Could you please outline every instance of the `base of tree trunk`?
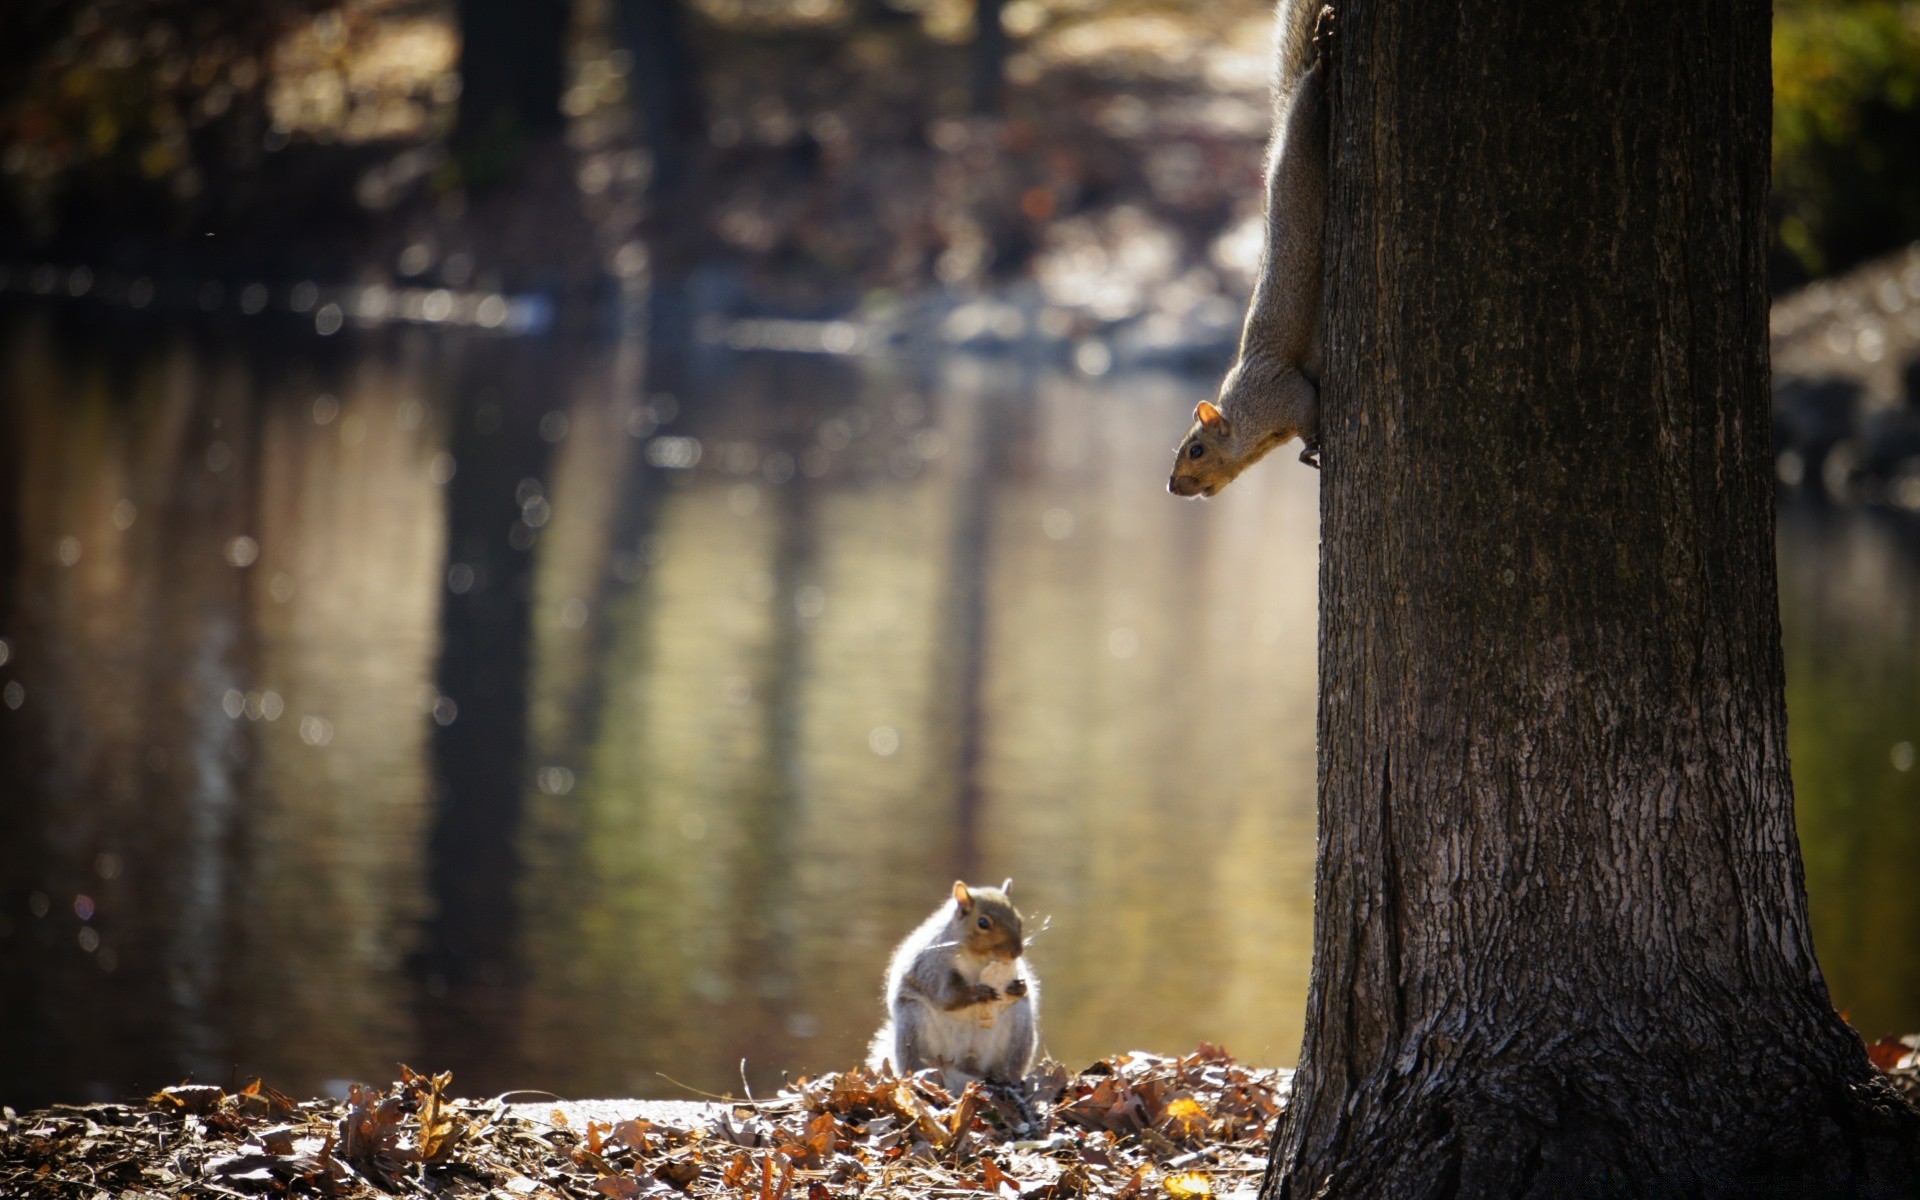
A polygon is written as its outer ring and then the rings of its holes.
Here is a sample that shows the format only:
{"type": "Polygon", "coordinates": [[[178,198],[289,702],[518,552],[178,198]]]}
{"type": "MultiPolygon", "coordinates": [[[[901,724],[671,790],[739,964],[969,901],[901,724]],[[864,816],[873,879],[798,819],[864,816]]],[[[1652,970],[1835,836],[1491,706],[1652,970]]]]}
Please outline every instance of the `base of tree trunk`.
{"type": "Polygon", "coordinates": [[[1293,1161],[1316,1099],[1313,1081],[1296,1078],[1294,1106],[1275,1144],[1290,1148],[1271,1171],[1262,1195],[1284,1200],[1324,1197],[1634,1197],[1791,1197],[1906,1198],[1920,1196],[1920,1115],[1879,1072],[1854,1073],[1858,1046],[1833,1054],[1756,1044],[1693,1051],[1581,1053],[1578,1077],[1559,1072],[1546,1052],[1526,1063],[1509,1056],[1472,1066],[1449,1060],[1423,1061],[1408,1075],[1354,1089],[1379,1101],[1337,1118],[1338,1128],[1312,1161],[1293,1161]],[[1727,1120],[1729,1094],[1765,1097],[1727,1120]]]}

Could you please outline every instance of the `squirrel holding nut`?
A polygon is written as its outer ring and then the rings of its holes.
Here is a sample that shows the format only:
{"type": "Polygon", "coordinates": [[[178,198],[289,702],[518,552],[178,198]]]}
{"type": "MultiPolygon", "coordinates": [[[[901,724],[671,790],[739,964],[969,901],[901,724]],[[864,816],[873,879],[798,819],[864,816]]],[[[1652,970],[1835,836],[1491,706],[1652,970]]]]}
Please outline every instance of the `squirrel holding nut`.
{"type": "Polygon", "coordinates": [[[1191,428],[1178,447],[1168,489],[1179,497],[1211,497],[1271,450],[1298,436],[1304,444],[1300,460],[1318,468],[1318,384],[1323,364],[1322,231],[1326,214],[1328,144],[1325,47],[1333,32],[1333,10],[1314,0],[1280,0],[1276,13],[1275,131],[1266,158],[1265,245],[1236,360],[1222,381],[1217,400],[1198,403],[1191,428]]]}
{"type": "Polygon", "coordinates": [[[950,898],[899,944],[890,960],[886,991],[889,1018],[872,1040],[868,1064],[877,1071],[890,1063],[897,1073],[909,1074],[932,1067],[946,1068],[1006,1084],[1023,1079],[1038,1049],[1039,982],[1024,959],[1022,917],[1008,896],[1011,879],[998,888],[974,887],[955,881],[950,898]]]}

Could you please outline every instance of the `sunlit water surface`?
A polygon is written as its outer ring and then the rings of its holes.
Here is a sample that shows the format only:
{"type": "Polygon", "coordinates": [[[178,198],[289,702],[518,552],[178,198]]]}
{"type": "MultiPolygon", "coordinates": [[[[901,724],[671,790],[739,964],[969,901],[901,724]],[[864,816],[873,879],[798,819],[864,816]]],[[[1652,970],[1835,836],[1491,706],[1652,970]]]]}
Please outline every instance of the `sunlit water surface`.
{"type": "MultiPolygon", "coordinates": [[[[648,353],[639,345],[348,331],[330,339],[256,325],[82,324],[74,312],[0,311],[0,467],[20,480],[0,506],[0,557],[16,576],[0,595],[0,1102],[128,1094],[189,1075],[222,1083],[256,1074],[295,1094],[392,1077],[396,1063],[456,1071],[458,1091],[665,1095],[721,1090],[852,1064],[876,1025],[886,952],[956,878],[1016,881],[1045,989],[1046,1047],[1072,1065],[1130,1047],[1178,1050],[1211,1040],[1250,1060],[1286,1064],[1296,1055],[1311,945],[1317,477],[1283,456],[1208,505],[1172,500],[1161,487],[1171,445],[1205,381],[1132,373],[1095,378],[977,358],[908,363],[648,353]]],[[[1783,511],[1780,534],[1793,750],[1816,933],[1837,1001],[1869,1033],[1920,1028],[1920,770],[1920,548],[1897,527],[1857,514],[1783,511]]]]}

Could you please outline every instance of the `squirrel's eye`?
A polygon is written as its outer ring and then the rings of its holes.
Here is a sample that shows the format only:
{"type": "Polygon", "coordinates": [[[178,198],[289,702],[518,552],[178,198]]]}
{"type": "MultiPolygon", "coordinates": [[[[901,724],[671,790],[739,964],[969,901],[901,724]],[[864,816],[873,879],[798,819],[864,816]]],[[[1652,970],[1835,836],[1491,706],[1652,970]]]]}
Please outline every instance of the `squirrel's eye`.
{"type": "Polygon", "coordinates": [[[990,928],[991,922],[986,916],[980,916],[976,922],[977,926],[982,929],[990,928]]]}
{"type": "Polygon", "coordinates": [[[1188,458],[1197,459],[1203,456],[1205,452],[1205,448],[1204,444],[1196,442],[1190,448],[1188,452],[1188,458]]]}

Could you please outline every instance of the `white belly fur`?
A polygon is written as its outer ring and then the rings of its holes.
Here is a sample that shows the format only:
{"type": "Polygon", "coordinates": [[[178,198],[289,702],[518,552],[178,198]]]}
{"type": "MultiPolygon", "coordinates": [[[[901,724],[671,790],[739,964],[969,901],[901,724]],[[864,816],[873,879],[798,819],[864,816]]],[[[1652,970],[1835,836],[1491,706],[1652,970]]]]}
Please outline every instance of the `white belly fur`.
{"type": "Polygon", "coordinates": [[[1021,960],[991,960],[977,966],[964,955],[958,955],[953,965],[963,978],[990,986],[1004,994],[993,1003],[976,1005],[954,1012],[943,1012],[926,1006],[930,1019],[922,1024],[926,1055],[965,1071],[980,1072],[982,1065],[1002,1059],[1008,1054],[1018,1021],[1004,1019],[1016,1005],[1032,1005],[1031,993],[1013,998],[1004,995],[1005,988],[1017,978],[1030,979],[1021,960]]]}
{"type": "Polygon", "coordinates": [[[1009,1048],[1016,1022],[1001,1018],[1016,1004],[1028,1004],[1027,998],[1021,997],[954,1013],[937,1013],[922,1025],[926,1053],[932,1059],[966,1070],[979,1071],[982,1065],[1003,1058],[1009,1048]]]}

